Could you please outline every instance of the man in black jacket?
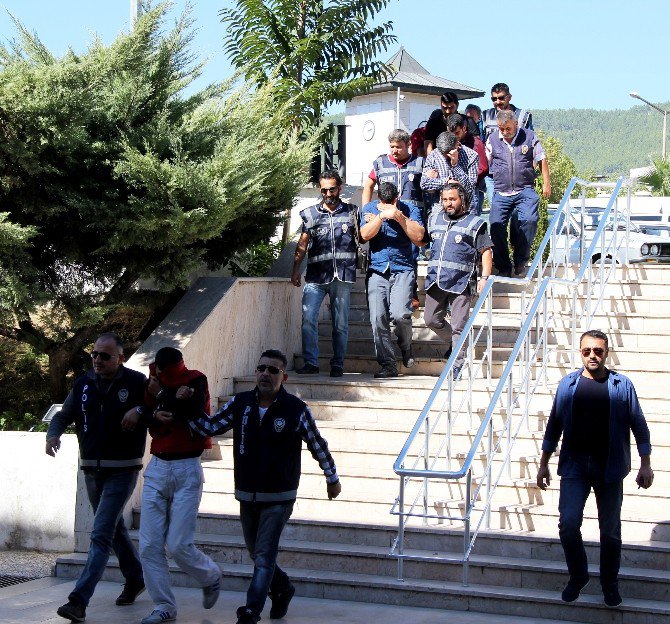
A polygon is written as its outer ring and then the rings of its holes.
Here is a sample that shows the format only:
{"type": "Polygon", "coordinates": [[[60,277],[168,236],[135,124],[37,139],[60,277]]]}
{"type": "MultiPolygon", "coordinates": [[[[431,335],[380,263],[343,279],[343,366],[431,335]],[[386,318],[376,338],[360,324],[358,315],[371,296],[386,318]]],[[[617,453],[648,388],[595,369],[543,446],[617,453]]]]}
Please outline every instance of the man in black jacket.
{"type": "Polygon", "coordinates": [[[262,353],[256,369],[257,386],[255,390],[237,394],[210,419],[204,416],[191,422],[192,428],[202,436],[215,436],[233,428],[235,497],[240,503],[240,518],[246,544],[254,564],[254,571],[248,591],[246,605],[237,609],[237,624],[254,624],[259,621],[268,592],[272,600],[271,619],[282,618],[287,612],[289,603],[295,592],[288,575],[275,563],[282,531],[291,514],[296,497],[300,475],[300,459],[303,439],[325,474],[329,499],[335,498],[342,492],[334,462],[326,442],[321,436],[308,406],[297,397],[288,393],[282,385],[287,379],[287,358],[279,350],[267,350],[262,353]]]}
{"type": "Polygon", "coordinates": [[[70,424],[75,423],[80,450],[80,466],[84,473],[88,496],[95,513],[87,562],[66,604],[56,610],[59,615],[74,622],[82,622],[90,599],[105,569],[112,548],[118,557],[120,568],[126,580],[123,591],[116,601],[117,606],[132,604],[139,593],[144,590],[144,581],[139,557],[132,543],[122,516],[123,509],[134,489],[142,466],[146,436],[146,426],[136,424],[142,409],[146,379],[145,375],[123,367],[124,355],[122,342],[116,334],[106,333],[97,338],[91,354],[93,369],[77,379],[61,410],[52,420],[47,432],[46,453],[54,457],[60,446],[60,436],[70,424]]]}

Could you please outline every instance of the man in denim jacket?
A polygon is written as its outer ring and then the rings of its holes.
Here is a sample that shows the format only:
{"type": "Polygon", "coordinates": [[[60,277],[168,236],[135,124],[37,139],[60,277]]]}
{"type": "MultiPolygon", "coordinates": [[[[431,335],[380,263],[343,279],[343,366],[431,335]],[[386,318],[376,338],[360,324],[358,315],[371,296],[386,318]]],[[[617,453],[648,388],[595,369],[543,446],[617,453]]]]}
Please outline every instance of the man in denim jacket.
{"type": "Polygon", "coordinates": [[[653,477],[650,461],[651,448],[649,431],[632,383],[628,378],[605,367],[608,350],[608,337],[599,330],[589,330],[581,336],[580,345],[583,367],[563,378],[558,386],[543,442],[537,485],[545,491],[551,479],[548,462],[563,433],[563,441],[559,456],[558,473],[561,477],[559,504],[559,533],[570,578],[562,594],[564,602],[574,602],[589,580],[586,555],[580,530],[586,501],[592,487],[596,497],[600,530],[600,578],[605,604],[614,607],[623,602],[617,588],[621,554],[621,508],[623,496],[623,480],[631,470],[630,430],[634,435],[641,463],[636,479],[638,486],[646,489],[652,485],[653,477]]]}

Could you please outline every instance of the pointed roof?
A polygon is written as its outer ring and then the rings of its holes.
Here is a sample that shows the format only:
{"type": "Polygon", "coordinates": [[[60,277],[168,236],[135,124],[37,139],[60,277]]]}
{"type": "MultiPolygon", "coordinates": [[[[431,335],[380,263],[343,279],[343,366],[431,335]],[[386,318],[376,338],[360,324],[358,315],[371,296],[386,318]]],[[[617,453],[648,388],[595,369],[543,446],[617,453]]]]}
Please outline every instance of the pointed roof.
{"type": "Polygon", "coordinates": [[[413,57],[402,47],[387,63],[395,69],[395,73],[386,82],[376,85],[371,89],[371,93],[386,91],[399,88],[404,91],[424,94],[439,95],[446,91],[453,91],[460,100],[482,97],[485,92],[473,87],[432,75],[413,57]]]}

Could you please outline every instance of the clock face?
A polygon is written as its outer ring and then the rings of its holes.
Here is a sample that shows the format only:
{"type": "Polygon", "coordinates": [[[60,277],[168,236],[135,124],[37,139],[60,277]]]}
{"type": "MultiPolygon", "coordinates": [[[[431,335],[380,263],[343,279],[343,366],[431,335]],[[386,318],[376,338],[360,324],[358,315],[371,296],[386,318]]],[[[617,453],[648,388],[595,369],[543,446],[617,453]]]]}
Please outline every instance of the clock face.
{"type": "Polygon", "coordinates": [[[375,123],[371,120],[367,120],[363,126],[363,136],[364,140],[369,141],[374,137],[375,131],[375,123]]]}

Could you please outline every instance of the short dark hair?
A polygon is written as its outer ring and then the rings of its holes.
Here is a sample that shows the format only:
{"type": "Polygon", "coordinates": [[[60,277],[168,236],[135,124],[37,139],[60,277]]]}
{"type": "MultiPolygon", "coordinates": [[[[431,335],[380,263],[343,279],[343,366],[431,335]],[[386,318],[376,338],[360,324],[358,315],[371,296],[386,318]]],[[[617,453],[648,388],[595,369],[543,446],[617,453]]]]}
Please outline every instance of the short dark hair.
{"type": "Polygon", "coordinates": [[[322,171],[319,177],[319,181],[324,180],[335,179],[338,186],[342,185],[342,180],[340,174],[336,170],[332,169],[327,169],[322,171]]]}
{"type": "Polygon", "coordinates": [[[580,338],[579,344],[581,345],[583,339],[587,336],[597,339],[603,340],[605,343],[607,349],[608,347],[608,338],[606,334],[600,330],[597,330],[589,330],[583,333],[580,338]]]}
{"type": "MultiPolygon", "coordinates": [[[[286,367],[288,362],[287,358],[280,350],[276,349],[268,349],[262,352],[259,359],[264,357],[269,359],[273,359],[281,361],[284,367],[286,367]]],[[[327,179],[331,179],[330,175],[329,177],[324,178],[327,179]]]]}
{"type": "Polygon", "coordinates": [[[501,82],[494,84],[491,88],[491,93],[496,92],[503,92],[507,94],[511,93],[510,92],[509,87],[506,83],[501,82]]]}
{"type": "Polygon", "coordinates": [[[183,355],[178,349],[171,347],[163,347],[156,352],[154,362],[157,368],[163,370],[169,366],[174,365],[182,361],[183,361],[183,355]]]}
{"type": "Polygon", "coordinates": [[[472,104],[468,104],[465,108],[465,112],[471,111],[476,111],[479,116],[481,117],[482,112],[480,107],[478,105],[472,104]]]}
{"type": "Polygon", "coordinates": [[[452,132],[446,131],[439,134],[436,139],[435,143],[436,145],[436,149],[443,153],[449,152],[457,145],[458,141],[457,137],[452,132]]]}
{"type": "Polygon", "coordinates": [[[459,113],[454,113],[449,115],[446,119],[446,129],[450,132],[454,132],[456,128],[460,128],[466,125],[467,121],[465,116],[459,113]]]}
{"type": "Polygon", "coordinates": [[[123,351],[124,347],[123,341],[117,333],[113,332],[106,332],[101,334],[96,338],[96,342],[99,341],[113,341],[120,350],[123,351]]]}
{"type": "Polygon", "coordinates": [[[454,103],[458,105],[459,101],[457,96],[454,92],[450,91],[445,91],[447,92],[442,93],[440,97],[441,97],[441,101],[446,104],[450,103],[454,103]]]}
{"type": "Polygon", "coordinates": [[[389,182],[381,182],[378,186],[378,196],[380,200],[384,203],[391,203],[395,200],[398,195],[398,189],[393,183],[389,182]]]}

